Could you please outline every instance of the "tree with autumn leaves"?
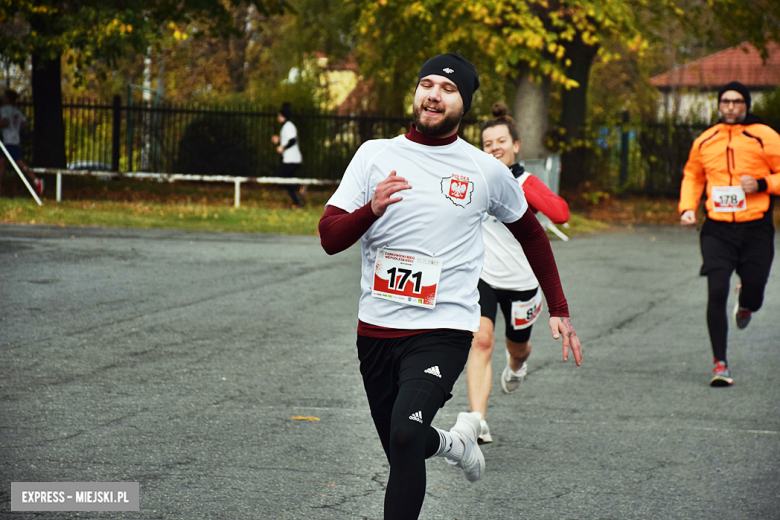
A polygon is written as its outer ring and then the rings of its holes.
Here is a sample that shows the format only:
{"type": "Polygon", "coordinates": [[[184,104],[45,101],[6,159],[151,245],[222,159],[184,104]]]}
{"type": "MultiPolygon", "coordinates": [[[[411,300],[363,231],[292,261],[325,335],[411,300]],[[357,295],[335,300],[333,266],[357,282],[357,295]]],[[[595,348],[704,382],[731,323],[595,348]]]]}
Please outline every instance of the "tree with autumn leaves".
{"type": "Polygon", "coordinates": [[[367,74],[377,82],[383,100],[399,100],[399,94],[393,95],[394,85],[407,84],[416,72],[416,65],[434,53],[458,51],[480,65],[479,71],[488,68],[516,86],[512,107],[522,142],[521,158],[536,158],[548,155],[550,144],[563,153],[561,186],[565,189],[574,189],[585,179],[584,140],[588,86],[592,66],[597,57],[602,63],[622,58],[619,51],[640,55],[665,35],[664,26],[673,25],[700,32],[726,30],[735,38],[748,37],[760,46],[770,39],[778,39],[778,26],[774,21],[780,11],[780,3],[767,0],[751,0],[746,3],[735,0],[709,0],[705,2],[688,2],[684,0],[465,0],[455,3],[444,0],[357,0],[360,14],[355,33],[359,60],[367,74]],[[548,128],[550,97],[553,91],[560,92],[561,105],[557,131],[550,135],[548,128]],[[712,22],[702,27],[702,21],[712,22]]]}
{"type": "MultiPolygon", "coordinates": [[[[90,64],[101,63],[104,69],[126,64],[128,54],[146,55],[149,49],[167,61],[164,78],[167,90],[194,97],[204,84],[220,86],[220,93],[230,92],[233,100],[257,101],[271,90],[270,82],[280,83],[280,69],[322,51],[334,62],[350,56],[359,64],[359,72],[371,86],[367,101],[375,114],[406,115],[417,71],[422,62],[439,52],[459,52],[475,63],[483,81],[470,116],[487,117],[486,107],[503,97],[512,107],[523,143],[523,158],[543,157],[552,151],[564,151],[562,187],[573,189],[584,179],[585,129],[590,102],[587,97],[595,63],[599,71],[614,73],[613,64],[624,63],[641,70],[646,56],[683,46],[683,37],[710,42],[710,48],[747,39],[763,50],[767,41],[779,39],[780,2],[769,0],[467,0],[456,2],[433,0],[268,0],[258,3],[215,0],[91,2],[8,0],[0,5],[0,27],[15,29],[0,32],[2,54],[20,61],[32,54],[34,63],[33,90],[37,116],[57,118],[60,56],[76,61],[68,70],[87,71],[90,64]],[[242,23],[249,27],[250,6],[265,16],[261,24],[237,38],[242,23]],[[204,36],[198,41],[180,42],[184,36],[204,36]],[[295,59],[280,60],[281,53],[295,55],[295,59]]],[[[63,164],[64,152],[59,146],[61,131],[54,125],[36,125],[36,164],[63,164]]],[[[630,91],[633,86],[619,82],[642,82],[642,72],[633,71],[626,79],[596,77],[598,86],[617,82],[620,91],[630,91]]]]}
{"type": "MultiPolygon", "coordinates": [[[[6,0],[0,3],[0,47],[5,58],[24,64],[28,56],[32,57],[32,87],[35,121],[32,145],[36,151],[35,164],[39,166],[64,167],[66,162],[61,83],[63,54],[67,52],[77,70],[85,70],[94,62],[99,60],[111,66],[123,58],[128,51],[143,52],[159,44],[165,36],[165,28],[174,23],[173,32],[177,32],[176,25],[197,23],[206,28],[210,34],[224,38],[236,32],[228,5],[218,0],[116,0],[109,2],[97,2],[89,0],[6,0]]],[[[252,3],[256,8],[266,13],[280,13],[289,7],[286,0],[263,0],[252,3]]]]}

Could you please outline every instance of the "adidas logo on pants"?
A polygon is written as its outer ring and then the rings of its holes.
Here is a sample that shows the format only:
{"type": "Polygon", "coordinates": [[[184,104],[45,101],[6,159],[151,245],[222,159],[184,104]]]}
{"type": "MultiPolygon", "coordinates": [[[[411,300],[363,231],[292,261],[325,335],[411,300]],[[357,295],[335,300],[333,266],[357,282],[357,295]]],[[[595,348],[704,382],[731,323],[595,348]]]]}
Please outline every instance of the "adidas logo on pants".
{"type": "Polygon", "coordinates": [[[442,376],[438,366],[434,366],[424,370],[424,373],[429,374],[435,376],[439,378],[442,378],[442,376]]]}

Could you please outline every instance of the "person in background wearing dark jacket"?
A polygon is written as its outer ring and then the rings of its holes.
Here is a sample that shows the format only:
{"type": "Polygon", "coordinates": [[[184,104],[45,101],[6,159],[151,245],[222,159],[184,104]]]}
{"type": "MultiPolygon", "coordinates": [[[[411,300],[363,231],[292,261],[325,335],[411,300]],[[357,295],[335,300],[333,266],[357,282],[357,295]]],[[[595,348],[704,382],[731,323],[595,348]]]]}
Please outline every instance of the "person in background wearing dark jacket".
{"type": "MultiPolygon", "coordinates": [[[[302,156],[299,146],[297,128],[290,119],[292,115],[291,109],[289,103],[284,102],[277,115],[278,120],[282,125],[280,135],[274,135],[271,140],[276,145],[276,150],[281,156],[281,162],[277,171],[277,177],[295,177],[297,172],[301,165],[302,161],[302,156]]],[[[301,200],[299,196],[300,185],[284,185],[291,199],[291,207],[296,208],[301,205],[301,200]]]]}
{"type": "Polygon", "coordinates": [[[679,207],[682,226],[696,225],[696,210],[706,186],[706,217],[700,235],[703,263],[700,275],[708,277],[707,323],[714,356],[714,365],[711,386],[731,386],[733,382],[726,356],[728,325],[727,303],[731,276],[735,269],[742,282],[737,286],[737,300],[733,313],[738,330],[746,328],[754,312],[761,308],[765,289],[774,255],[773,195],[780,195],[780,136],[750,112],[751,97],[747,88],[739,82],[730,82],[719,91],[718,100],[721,118],[719,123],[702,133],[694,142],[684,170],[679,207]]]}
{"type": "MultiPolygon", "coordinates": [[[[533,324],[539,316],[542,306],[542,294],[537,280],[520,245],[508,229],[493,217],[484,214],[482,225],[485,254],[484,266],[478,284],[481,315],[479,329],[474,338],[467,365],[467,381],[471,411],[480,419],[481,429],[479,443],[491,443],[492,439],[485,416],[492,383],[491,357],[495,343],[494,332],[497,308],[501,308],[506,324],[505,330],[507,363],[501,376],[501,388],[508,395],[517,389],[527,373],[526,361],[531,353],[530,337],[533,324]]],[[[562,224],[569,220],[569,209],[566,201],[551,191],[541,180],[527,172],[515,160],[521,146],[514,119],[507,115],[507,107],[502,101],[492,107],[494,118],[484,123],[482,129],[483,151],[492,155],[509,168],[524,192],[530,209],[535,214],[540,211],[556,224],[562,224]]]]}

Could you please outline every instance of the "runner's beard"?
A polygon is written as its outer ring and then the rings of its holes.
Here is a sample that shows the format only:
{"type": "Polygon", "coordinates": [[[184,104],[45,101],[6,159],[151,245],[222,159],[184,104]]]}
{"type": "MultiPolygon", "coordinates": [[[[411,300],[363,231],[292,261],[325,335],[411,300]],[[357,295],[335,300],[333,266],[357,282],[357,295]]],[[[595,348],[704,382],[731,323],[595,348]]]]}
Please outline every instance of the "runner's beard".
{"type": "Polygon", "coordinates": [[[429,137],[438,138],[448,134],[458,127],[461,120],[461,116],[455,112],[448,114],[445,111],[445,117],[437,123],[426,124],[421,121],[422,106],[413,106],[413,117],[416,129],[421,133],[429,137]]]}
{"type": "Polygon", "coordinates": [[[733,115],[726,117],[723,112],[719,110],[719,114],[720,118],[724,123],[729,124],[738,124],[743,122],[746,118],[747,112],[733,115]]]}

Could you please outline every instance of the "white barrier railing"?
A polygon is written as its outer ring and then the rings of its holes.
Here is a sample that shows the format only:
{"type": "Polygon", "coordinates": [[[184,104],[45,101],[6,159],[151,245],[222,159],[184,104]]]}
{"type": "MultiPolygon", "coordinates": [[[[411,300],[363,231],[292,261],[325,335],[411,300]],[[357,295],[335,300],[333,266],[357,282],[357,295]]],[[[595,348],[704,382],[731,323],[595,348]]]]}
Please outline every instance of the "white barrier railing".
{"type": "MultiPolygon", "coordinates": [[[[234,207],[240,207],[241,196],[240,187],[242,183],[313,185],[338,185],[340,180],[270,177],[246,177],[219,175],[173,174],[138,172],[121,173],[110,171],[86,170],[75,170],[51,168],[28,168],[36,174],[56,174],[56,201],[61,203],[62,183],[62,175],[88,176],[118,178],[147,179],[155,179],[171,183],[177,181],[204,182],[222,182],[234,184],[234,207]]],[[[548,159],[538,161],[545,166],[535,168],[534,161],[524,161],[532,168],[528,169],[536,176],[539,171],[540,176],[545,183],[554,187],[553,191],[557,193],[557,180],[559,175],[560,163],[548,159]]],[[[564,241],[569,241],[568,237],[559,230],[545,217],[540,218],[542,226],[551,231],[564,241]]],[[[40,201],[20,171],[19,173],[40,206],[40,201]]]]}
{"type": "MultiPolygon", "coordinates": [[[[559,189],[561,162],[560,154],[555,154],[543,159],[536,159],[521,161],[520,163],[526,170],[537,177],[552,190],[554,194],[559,194],[559,189]]],[[[568,241],[569,237],[562,232],[543,214],[537,215],[542,226],[551,231],[563,241],[568,241]]],[[[563,226],[568,229],[568,224],[564,223],[563,226]]]]}
{"type": "Polygon", "coordinates": [[[242,183],[276,184],[313,185],[337,185],[339,180],[293,178],[275,177],[247,177],[219,175],[173,174],[138,172],[121,173],[110,171],[86,170],[75,170],[51,168],[30,168],[31,171],[37,174],[56,174],[56,201],[61,203],[62,181],[62,175],[88,176],[118,178],[145,179],[154,179],[164,182],[186,181],[193,182],[216,182],[233,183],[235,188],[234,193],[234,207],[240,207],[240,187],[242,183]]]}
{"type": "Polygon", "coordinates": [[[30,185],[27,179],[11,156],[4,144],[0,141],[0,148],[6,159],[12,166],[19,176],[28,190],[35,200],[40,207],[42,204],[41,200],[30,185]]]}

